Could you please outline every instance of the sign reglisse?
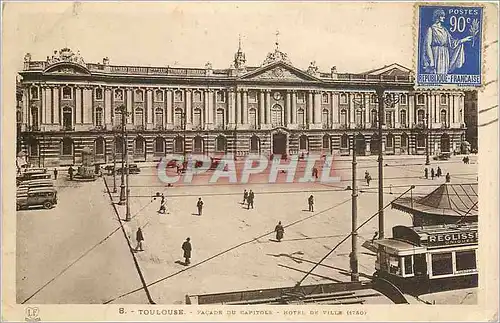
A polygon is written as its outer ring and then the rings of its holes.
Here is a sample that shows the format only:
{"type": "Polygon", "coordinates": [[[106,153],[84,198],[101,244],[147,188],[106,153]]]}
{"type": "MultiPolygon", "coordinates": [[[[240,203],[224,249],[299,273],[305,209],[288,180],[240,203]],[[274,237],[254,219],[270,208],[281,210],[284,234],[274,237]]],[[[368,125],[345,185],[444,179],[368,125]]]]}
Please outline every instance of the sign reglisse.
{"type": "Polygon", "coordinates": [[[455,245],[463,245],[478,244],[478,230],[470,230],[472,231],[460,232],[446,233],[442,233],[432,234],[428,236],[428,247],[435,247],[455,245]]]}

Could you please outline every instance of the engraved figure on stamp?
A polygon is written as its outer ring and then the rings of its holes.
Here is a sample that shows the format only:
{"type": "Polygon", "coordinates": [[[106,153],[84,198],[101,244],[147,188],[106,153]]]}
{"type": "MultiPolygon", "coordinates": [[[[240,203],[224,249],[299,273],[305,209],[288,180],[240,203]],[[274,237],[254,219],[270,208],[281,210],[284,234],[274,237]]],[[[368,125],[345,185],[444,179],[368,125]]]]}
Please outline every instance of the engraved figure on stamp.
{"type": "Polygon", "coordinates": [[[422,58],[422,64],[425,72],[431,74],[447,74],[451,73],[456,69],[460,68],[464,65],[466,58],[464,48],[464,43],[472,41],[473,36],[468,36],[461,39],[454,39],[443,24],[445,20],[445,11],[442,9],[435,9],[432,18],[433,23],[427,30],[423,45],[422,58]]]}

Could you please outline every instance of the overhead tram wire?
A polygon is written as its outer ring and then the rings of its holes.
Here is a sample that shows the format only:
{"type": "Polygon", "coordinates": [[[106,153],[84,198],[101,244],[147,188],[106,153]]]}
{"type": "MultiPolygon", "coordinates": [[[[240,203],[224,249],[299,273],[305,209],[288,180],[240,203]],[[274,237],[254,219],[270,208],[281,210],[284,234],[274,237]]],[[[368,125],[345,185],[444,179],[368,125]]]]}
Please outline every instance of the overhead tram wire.
{"type": "MultiPolygon", "coordinates": [[[[137,292],[142,291],[146,286],[146,288],[157,284],[180,274],[191,269],[199,266],[211,260],[245,245],[246,245],[276,232],[273,230],[250,240],[245,241],[209,257],[189,267],[180,270],[162,278],[150,283],[145,286],[138,288],[126,293],[122,294],[103,303],[104,304],[108,304],[113,302],[121,298],[137,292]]],[[[285,228],[290,227],[307,220],[316,216],[324,213],[336,208],[350,201],[351,201],[352,197],[350,197],[341,202],[334,205],[319,212],[313,214],[304,218],[302,218],[287,225],[283,227],[285,228]]]]}

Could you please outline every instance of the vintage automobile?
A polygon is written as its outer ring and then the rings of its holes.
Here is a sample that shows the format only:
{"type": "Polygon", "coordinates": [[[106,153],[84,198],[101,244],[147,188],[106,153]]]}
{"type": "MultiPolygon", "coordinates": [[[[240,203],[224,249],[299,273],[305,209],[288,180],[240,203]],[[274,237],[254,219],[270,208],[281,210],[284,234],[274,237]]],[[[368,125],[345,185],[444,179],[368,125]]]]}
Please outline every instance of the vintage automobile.
{"type": "MultiPolygon", "coordinates": [[[[140,173],[140,169],[137,164],[130,164],[129,166],[128,164],[129,170],[129,174],[136,174],[140,173]]],[[[124,169],[120,167],[121,168],[117,168],[117,174],[121,174],[124,169]]]]}
{"type": "Polygon", "coordinates": [[[443,152],[438,154],[433,157],[434,160],[448,160],[450,158],[451,154],[452,153],[443,152]]]}
{"type": "Polygon", "coordinates": [[[26,194],[18,194],[16,200],[16,210],[28,209],[32,206],[42,206],[46,209],[50,209],[57,204],[57,190],[53,188],[49,187],[37,187],[33,188],[29,188],[26,194]]]}
{"type": "Polygon", "coordinates": [[[45,171],[40,170],[38,171],[32,171],[26,172],[22,175],[16,178],[16,184],[19,185],[23,182],[26,181],[30,180],[47,179],[51,179],[51,175],[45,171]]]}

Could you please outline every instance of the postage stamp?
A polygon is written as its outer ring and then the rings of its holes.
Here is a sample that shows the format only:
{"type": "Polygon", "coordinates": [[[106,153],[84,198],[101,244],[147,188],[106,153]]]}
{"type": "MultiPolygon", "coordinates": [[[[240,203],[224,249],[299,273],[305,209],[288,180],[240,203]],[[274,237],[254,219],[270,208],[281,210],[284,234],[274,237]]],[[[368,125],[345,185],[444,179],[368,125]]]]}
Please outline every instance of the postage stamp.
{"type": "Polygon", "coordinates": [[[456,85],[461,86],[481,86],[482,82],[481,75],[481,59],[483,16],[483,8],[479,6],[448,6],[444,5],[430,6],[425,5],[418,8],[418,49],[417,72],[417,85],[426,86],[456,85]]]}

